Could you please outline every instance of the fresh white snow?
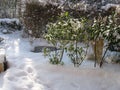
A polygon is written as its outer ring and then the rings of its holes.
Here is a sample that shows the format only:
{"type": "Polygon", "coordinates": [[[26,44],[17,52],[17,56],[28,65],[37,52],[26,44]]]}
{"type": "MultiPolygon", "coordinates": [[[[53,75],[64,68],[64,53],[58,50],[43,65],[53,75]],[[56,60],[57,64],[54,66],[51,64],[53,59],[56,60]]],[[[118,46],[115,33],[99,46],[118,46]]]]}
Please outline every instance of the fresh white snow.
{"type": "Polygon", "coordinates": [[[18,26],[20,23],[19,19],[15,18],[11,19],[7,18],[2,18],[4,19],[0,19],[0,22],[4,22],[8,23],[15,22],[18,26]]]}
{"type": "MultiPolygon", "coordinates": [[[[29,39],[21,37],[21,33],[20,31],[12,34],[0,34],[0,38],[1,37],[5,38],[5,43],[3,48],[6,50],[6,56],[8,61],[10,65],[10,68],[6,71],[2,73],[0,73],[0,90],[120,90],[120,65],[114,64],[104,64],[103,68],[97,68],[99,67],[94,68],[93,65],[92,61],[85,61],[80,68],[74,68],[72,64],[70,62],[66,55],[64,55],[65,64],[64,66],[56,65],[52,65],[48,63],[48,58],[43,57],[43,53],[34,53],[30,51],[31,47],[31,45],[29,41],[29,39]]],[[[42,40],[40,43],[42,44],[42,40]]]]}
{"type": "MultiPolygon", "coordinates": [[[[120,9],[120,5],[118,4],[109,4],[111,3],[107,4],[106,5],[101,7],[101,9],[106,10],[106,11],[112,7],[116,7],[115,8],[120,11],[119,7],[120,9]]],[[[118,11],[116,12],[120,13],[118,11]]]]}

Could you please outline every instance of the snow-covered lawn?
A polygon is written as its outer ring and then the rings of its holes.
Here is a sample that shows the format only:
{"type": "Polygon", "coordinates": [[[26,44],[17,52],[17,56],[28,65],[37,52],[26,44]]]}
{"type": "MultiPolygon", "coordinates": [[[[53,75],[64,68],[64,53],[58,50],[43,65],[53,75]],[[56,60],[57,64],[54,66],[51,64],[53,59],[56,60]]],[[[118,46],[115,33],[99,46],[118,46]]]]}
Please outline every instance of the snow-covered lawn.
{"type": "Polygon", "coordinates": [[[52,65],[48,63],[48,58],[43,57],[43,53],[36,53],[30,52],[31,47],[28,39],[22,38],[20,32],[16,32],[12,34],[5,34],[7,35],[0,34],[0,37],[2,37],[6,39],[5,42],[6,42],[5,46],[6,50],[7,61],[8,60],[10,64],[10,68],[7,71],[0,74],[0,90],[120,90],[120,65],[114,64],[115,65],[109,64],[105,64],[101,69],[97,67],[98,68],[94,68],[92,63],[90,61],[86,63],[84,62],[82,66],[79,68],[75,68],[65,59],[67,59],[65,55],[64,58],[66,62],[67,63],[63,66],[60,66],[52,65]]]}

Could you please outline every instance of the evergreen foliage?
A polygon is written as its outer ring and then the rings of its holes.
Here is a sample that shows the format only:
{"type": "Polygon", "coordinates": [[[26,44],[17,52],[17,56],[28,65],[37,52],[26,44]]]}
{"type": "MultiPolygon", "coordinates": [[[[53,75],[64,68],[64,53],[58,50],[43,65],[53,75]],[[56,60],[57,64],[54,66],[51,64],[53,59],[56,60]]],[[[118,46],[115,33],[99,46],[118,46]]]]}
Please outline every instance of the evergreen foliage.
{"type": "MultiPolygon", "coordinates": [[[[76,19],[72,17],[67,12],[63,14],[61,14],[61,15],[56,22],[52,23],[50,23],[47,25],[47,29],[48,31],[45,37],[52,45],[61,49],[60,51],[55,51],[55,54],[50,59],[50,61],[55,62],[56,62],[56,60],[60,63],[62,60],[63,55],[65,50],[66,52],[70,58],[74,65],[74,66],[79,67],[77,66],[81,65],[81,64],[85,57],[87,53],[88,43],[92,41],[97,45],[98,40],[103,39],[103,42],[100,41],[102,46],[105,39],[105,41],[107,41],[108,46],[107,44],[106,50],[112,45],[119,45],[120,27],[117,23],[115,23],[116,18],[112,15],[105,17],[103,17],[99,15],[98,17],[94,18],[93,23],[90,25],[86,25],[88,24],[87,22],[88,20],[84,18],[76,19]],[[83,42],[85,44],[84,47],[79,45],[79,42],[83,42]]],[[[96,48],[94,54],[95,52],[95,67],[96,65],[96,61],[97,57],[101,57],[96,53],[99,48],[96,48]]],[[[101,59],[99,63],[100,67],[102,66],[104,55],[105,57],[106,52],[105,50],[103,57],[98,59],[101,59]]],[[[94,47],[96,47],[95,45],[94,47]]],[[[56,64],[58,64],[57,62],[56,64]]],[[[50,56],[50,53],[49,54],[50,56]]]]}
{"type": "Polygon", "coordinates": [[[62,58],[65,50],[68,54],[68,55],[73,63],[75,64],[73,65],[78,67],[84,59],[85,57],[85,52],[84,54],[82,53],[86,51],[79,45],[77,44],[81,41],[86,41],[87,37],[86,33],[84,29],[85,19],[82,18],[81,20],[73,18],[70,16],[69,16],[68,12],[62,14],[61,15],[55,23],[50,23],[47,25],[47,29],[48,31],[46,35],[45,36],[46,39],[51,43],[52,43],[52,45],[61,49],[61,51],[55,51],[55,54],[53,56],[51,61],[51,57],[49,61],[56,62],[56,58],[54,56],[55,56],[59,57],[59,61],[57,57],[57,61],[61,62],[62,60],[62,58]],[[75,47],[74,45],[75,43],[75,47]],[[58,54],[59,53],[61,54],[58,54]]]}

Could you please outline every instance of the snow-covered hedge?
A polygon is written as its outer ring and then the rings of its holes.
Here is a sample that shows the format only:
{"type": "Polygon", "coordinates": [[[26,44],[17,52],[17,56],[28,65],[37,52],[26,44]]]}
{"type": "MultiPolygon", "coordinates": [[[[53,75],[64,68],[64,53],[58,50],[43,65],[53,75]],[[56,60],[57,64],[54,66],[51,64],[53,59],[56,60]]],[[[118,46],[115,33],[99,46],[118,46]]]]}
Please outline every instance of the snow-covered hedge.
{"type": "Polygon", "coordinates": [[[58,7],[59,6],[53,5],[49,3],[45,5],[38,2],[30,2],[26,3],[26,8],[24,13],[24,17],[23,19],[26,30],[25,28],[25,32],[29,34],[30,36],[38,38],[42,37],[43,33],[44,32],[46,28],[46,24],[50,21],[54,19],[55,20],[58,15],[61,11],[58,7]],[[29,33],[30,32],[32,33],[29,33]]]}
{"type": "Polygon", "coordinates": [[[0,19],[0,28],[1,32],[5,33],[9,33],[17,30],[21,30],[22,29],[22,25],[19,20],[20,19],[12,18],[14,19],[5,18],[4,19],[0,19]]]}

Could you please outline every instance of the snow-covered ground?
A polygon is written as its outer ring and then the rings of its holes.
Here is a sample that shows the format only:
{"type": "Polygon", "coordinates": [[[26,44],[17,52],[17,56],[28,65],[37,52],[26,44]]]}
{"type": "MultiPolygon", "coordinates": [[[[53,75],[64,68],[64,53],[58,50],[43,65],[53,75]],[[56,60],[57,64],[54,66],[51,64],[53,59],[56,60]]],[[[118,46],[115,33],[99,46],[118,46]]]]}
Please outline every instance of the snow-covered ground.
{"type": "MultiPolygon", "coordinates": [[[[1,37],[5,38],[5,46],[7,59],[10,64],[10,67],[6,72],[0,73],[0,90],[120,90],[120,65],[114,64],[105,64],[101,69],[97,67],[98,68],[94,68],[93,65],[93,63],[89,61],[86,63],[85,61],[80,68],[75,68],[70,64],[68,59],[65,54],[64,59],[67,64],[63,65],[65,66],[60,66],[52,65],[48,63],[48,58],[43,57],[43,53],[34,53],[30,51],[31,47],[29,41],[30,40],[26,38],[26,39],[21,37],[21,33],[20,31],[12,34],[0,34],[0,38],[1,37]]],[[[42,45],[42,40],[41,43],[42,45]]]]}

